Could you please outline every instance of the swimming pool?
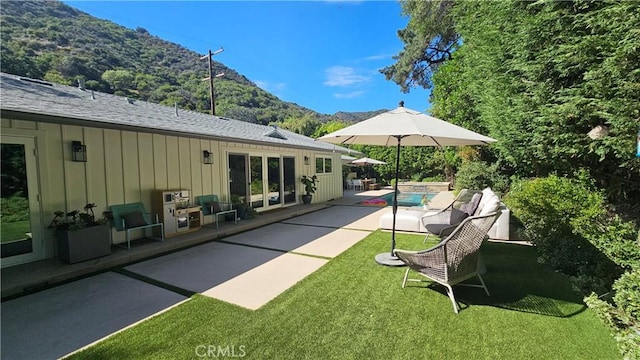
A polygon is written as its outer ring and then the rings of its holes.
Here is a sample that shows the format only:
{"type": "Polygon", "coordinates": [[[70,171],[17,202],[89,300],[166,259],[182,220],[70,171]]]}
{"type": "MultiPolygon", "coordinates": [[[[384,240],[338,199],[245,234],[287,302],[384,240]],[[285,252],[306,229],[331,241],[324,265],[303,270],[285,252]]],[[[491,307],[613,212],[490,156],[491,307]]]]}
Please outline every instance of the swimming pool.
{"type": "MultiPolygon", "coordinates": [[[[429,201],[437,194],[433,193],[422,193],[406,192],[402,192],[398,194],[398,206],[419,206],[423,205],[422,200],[425,195],[425,202],[429,201]]],[[[377,198],[363,201],[362,204],[373,205],[386,206],[392,205],[393,201],[393,192],[387,194],[377,198]],[[386,205],[382,201],[386,201],[386,205]]]]}

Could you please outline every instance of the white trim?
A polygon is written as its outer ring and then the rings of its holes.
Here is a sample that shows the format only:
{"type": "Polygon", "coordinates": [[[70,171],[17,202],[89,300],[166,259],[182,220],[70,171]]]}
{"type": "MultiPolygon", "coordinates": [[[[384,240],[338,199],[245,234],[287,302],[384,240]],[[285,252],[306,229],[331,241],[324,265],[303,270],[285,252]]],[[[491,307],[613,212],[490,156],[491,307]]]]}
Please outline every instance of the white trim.
{"type": "Polygon", "coordinates": [[[3,133],[1,139],[1,144],[10,144],[23,145],[25,149],[25,162],[27,177],[27,186],[29,190],[28,201],[29,201],[30,223],[29,233],[32,240],[32,252],[1,259],[1,267],[6,267],[33,261],[43,259],[45,255],[45,240],[42,220],[41,191],[38,171],[37,154],[37,135],[23,135],[18,132],[13,133],[9,131],[9,134],[3,133]]]}

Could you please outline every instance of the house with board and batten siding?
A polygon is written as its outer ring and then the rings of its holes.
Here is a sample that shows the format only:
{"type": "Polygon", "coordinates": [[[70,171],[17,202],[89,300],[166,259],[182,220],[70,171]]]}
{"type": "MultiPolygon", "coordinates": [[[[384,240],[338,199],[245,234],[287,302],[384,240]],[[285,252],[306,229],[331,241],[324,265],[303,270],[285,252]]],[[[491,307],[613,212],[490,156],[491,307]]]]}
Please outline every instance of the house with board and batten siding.
{"type": "MultiPolygon", "coordinates": [[[[68,211],[83,208],[86,203],[96,203],[96,214],[107,211],[110,205],[142,202],[146,209],[152,209],[152,195],[160,190],[187,190],[192,203],[198,196],[216,194],[223,201],[230,201],[233,195],[245,199],[258,212],[301,204],[302,184],[299,179],[303,175],[317,175],[321,184],[313,198],[314,203],[343,197],[343,182],[341,168],[341,155],[350,152],[345,148],[325,143],[280,128],[250,123],[93,91],[83,88],[62,85],[0,73],[1,136],[3,149],[24,152],[24,164],[18,174],[6,174],[4,165],[2,177],[13,176],[28,190],[22,195],[28,199],[30,215],[28,237],[32,243],[30,252],[3,256],[2,267],[56,256],[52,231],[46,228],[57,210],[68,211]],[[83,146],[85,161],[74,161],[73,147],[83,146]]],[[[112,244],[125,242],[125,232],[112,230],[112,244]]]]}

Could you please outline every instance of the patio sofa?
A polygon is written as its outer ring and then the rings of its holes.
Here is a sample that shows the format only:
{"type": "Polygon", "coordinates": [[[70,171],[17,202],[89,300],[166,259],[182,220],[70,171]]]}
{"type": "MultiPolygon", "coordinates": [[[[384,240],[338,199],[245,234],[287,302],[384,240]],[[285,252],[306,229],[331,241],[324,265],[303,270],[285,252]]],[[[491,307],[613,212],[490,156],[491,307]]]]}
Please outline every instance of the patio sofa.
{"type": "MultiPolygon", "coordinates": [[[[430,217],[435,218],[444,210],[420,210],[408,208],[398,208],[396,215],[396,230],[401,231],[424,233],[429,232],[425,226],[425,221],[420,220],[430,217]]],[[[496,239],[509,240],[509,229],[510,210],[500,201],[498,209],[503,213],[493,225],[489,231],[489,238],[496,239]]],[[[489,188],[485,188],[482,192],[482,196],[478,205],[473,215],[477,215],[481,213],[483,208],[490,199],[498,196],[489,188]]],[[[391,230],[393,223],[393,212],[391,210],[381,216],[379,222],[380,228],[391,230]]],[[[464,203],[459,195],[449,207],[458,208],[464,203]]],[[[467,195],[472,195],[479,191],[470,191],[467,195]]],[[[426,221],[427,225],[430,222],[426,221]]]]}

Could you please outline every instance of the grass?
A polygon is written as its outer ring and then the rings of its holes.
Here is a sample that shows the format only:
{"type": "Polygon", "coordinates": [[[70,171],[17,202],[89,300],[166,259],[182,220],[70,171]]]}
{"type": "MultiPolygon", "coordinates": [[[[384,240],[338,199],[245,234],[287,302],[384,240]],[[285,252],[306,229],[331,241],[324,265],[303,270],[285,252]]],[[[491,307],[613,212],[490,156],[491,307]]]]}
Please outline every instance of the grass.
{"type": "Polygon", "coordinates": [[[1,231],[0,241],[3,243],[26,238],[26,233],[30,231],[30,223],[28,219],[23,221],[7,222],[4,221],[0,223],[0,227],[1,231]]]}
{"type": "MultiPolygon", "coordinates": [[[[488,272],[484,277],[491,294],[488,298],[481,289],[462,287],[454,288],[463,310],[456,316],[442,287],[419,284],[402,289],[401,282],[405,269],[379,266],[373,260],[376,254],[389,250],[389,234],[378,230],[257,311],[252,311],[196,294],[191,300],[160,315],[122,332],[72,357],[76,359],[172,359],[201,358],[205,348],[215,352],[204,358],[243,356],[248,359],[562,359],[620,359],[614,340],[605,327],[572,291],[566,278],[536,263],[535,249],[511,244],[489,243],[482,246],[488,272]]],[[[397,248],[412,249],[423,248],[421,236],[398,234],[397,248]]]]}

